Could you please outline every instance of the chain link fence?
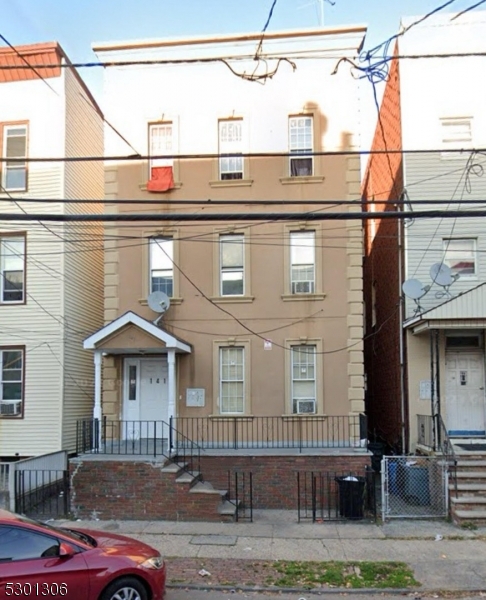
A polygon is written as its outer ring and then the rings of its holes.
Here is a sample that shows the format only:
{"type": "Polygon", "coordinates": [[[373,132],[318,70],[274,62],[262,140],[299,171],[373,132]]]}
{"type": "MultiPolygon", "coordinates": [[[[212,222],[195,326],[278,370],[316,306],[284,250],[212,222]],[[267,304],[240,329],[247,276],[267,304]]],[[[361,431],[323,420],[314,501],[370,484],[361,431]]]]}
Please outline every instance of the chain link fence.
{"type": "Polygon", "coordinates": [[[446,461],[442,457],[408,456],[383,456],[381,473],[382,477],[381,485],[382,489],[382,515],[383,521],[393,518],[420,518],[445,517],[448,513],[448,473],[446,461]]]}

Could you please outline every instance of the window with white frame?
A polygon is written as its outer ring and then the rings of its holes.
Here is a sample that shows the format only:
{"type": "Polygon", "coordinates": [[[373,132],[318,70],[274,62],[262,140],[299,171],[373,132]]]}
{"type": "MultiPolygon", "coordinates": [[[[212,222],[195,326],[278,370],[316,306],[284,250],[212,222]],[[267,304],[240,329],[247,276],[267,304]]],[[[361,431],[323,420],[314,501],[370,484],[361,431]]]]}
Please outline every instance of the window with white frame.
{"type": "Polygon", "coordinates": [[[173,133],[173,122],[163,122],[161,123],[153,123],[149,125],[149,156],[157,158],[151,158],[149,163],[150,173],[152,172],[152,168],[156,167],[173,166],[173,160],[172,156],[174,152],[173,133]]]}
{"type": "MultiPolygon", "coordinates": [[[[469,117],[459,117],[455,118],[444,118],[440,120],[441,128],[441,136],[442,148],[445,150],[459,150],[471,147],[472,143],[472,119],[469,117]]],[[[460,152],[443,152],[441,158],[462,158],[460,152]]]]}
{"type": "Polygon", "coordinates": [[[239,296],[244,295],[244,236],[241,234],[233,235],[221,235],[219,239],[220,251],[220,292],[221,296],[239,296]]]}
{"type": "Polygon", "coordinates": [[[476,250],[477,240],[474,238],[452,238],[450,239],[443,239],[444,263],[451,268],[452,275],[458,275],[462,278],[475,278],[477,275],[477,254],[476,250]]]}
{"type": "Polygon", "coordinates": [[[20,416],[22,412],[23,390],[23,350],[15,348],[0,348],[1,379],[0,384],[1,388],[0,401],[0,416],[20,416]]]}
{"type": "Polygon", "coordinates": [[[291,348],[291,360],[292,412],[295,414],[311,414],[317,412],[316,381],[316,345],[298,345],[291,348]]]}
{"type": "Polygon", "coordinates": [[[21,236],[2,236],[0,240],[0,303],[17,303],[24,302],[25,298],[25,237],[21,236]]]}
{"type": "Polygon", "coordinates": [[[163,292],[172,298],[174,290],[174,267],[173,258],[174,242],[172,238],[164,237],[150,238],[150,292],[154,292],[159,291],[163,292]]]}
{"type": "Polygon", "coordinates": [[[315,231],[300,231],[298,232],[290,232],[290,268],[291,294],[315,293],[315,231]]]}
{"type": "Polygon", "coordinates": [[[220,412],[223,414],[232,413],[230,414],[244,413],[245,381],[244,382],[245,364],[245,353],[243,347],[232,347],[222,347],[219,349],[220,367],[220,412]]]}
{"type": "Polygon", "coordinates": [[[291,154],[303,154],[313,152],[314,147],[313,136],[313,116],[295,116],[289,118],[289,139],[290,165],[290,176],[294,177],[301,176],[313,176],[313,156],[303,156],[295,157],[291,154]]]}
{"type": "Polygon", "coordinates": [[[243,133],[243,121],[240,119],[233,119],[229,120],[220,120],[218,124],[219,126],[219,154],[230,154],[234,156],[220,156],[219,162],[220,180],[226,180],[243,179],[244,162],[241,154],[243,150],[243,141],[242,137],[243,133]]]}
{"type": "Polygon", "coordinates": [[[2,176],[2,188],[6,191],[25,191],[27,188],[27,164],[24,160],[27,156],[27,136],[28,128],[26,124],[23,125],[3,125],[3,147],[2,149],[3,157],[7,161],[3,163],[2,176]],[[14,163],[8,159],[16,159],[14,163]]]}

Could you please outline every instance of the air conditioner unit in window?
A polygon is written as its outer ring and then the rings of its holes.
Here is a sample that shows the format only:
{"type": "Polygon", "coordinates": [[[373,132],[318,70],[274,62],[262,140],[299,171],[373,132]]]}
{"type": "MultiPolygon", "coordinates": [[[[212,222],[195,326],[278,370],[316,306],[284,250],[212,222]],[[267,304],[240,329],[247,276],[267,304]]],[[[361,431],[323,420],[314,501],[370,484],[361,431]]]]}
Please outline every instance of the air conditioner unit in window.
{"type": "Polygon", "coordinates": [[[312,414],[316,412],[315,407],[316,409],[316,405],[315,400],[297,400],[297,413],[300,414],[312,414]]]}
{"type": "Polygon", "coordinates": [[[296,294],[305,293],[313,293],[314,291],[314,282],[312,281],[297,281],[292,283],[292,293],[296,294]]]}
{"type": "Polygon", "coordinates": [[[21,410],[21,402],[0,401],[0,415],[9,416],[14,416],[20,414],[21,410]]]}

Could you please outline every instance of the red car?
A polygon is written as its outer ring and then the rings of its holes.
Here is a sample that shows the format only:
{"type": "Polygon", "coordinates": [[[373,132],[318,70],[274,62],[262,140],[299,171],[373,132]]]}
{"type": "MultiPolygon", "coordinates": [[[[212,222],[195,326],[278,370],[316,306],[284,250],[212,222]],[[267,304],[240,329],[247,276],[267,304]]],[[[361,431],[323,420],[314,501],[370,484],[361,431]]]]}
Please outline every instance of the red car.
{"type": "Polygon", "coordinates": [[[148,545],[130,538],[106,532],[66,528],[56,528],[0,509],[0,599],[15,598],[64,597],[68,600],[162,600],[165,592],[166,569],[164,561],[159,552],[148,545]]]}

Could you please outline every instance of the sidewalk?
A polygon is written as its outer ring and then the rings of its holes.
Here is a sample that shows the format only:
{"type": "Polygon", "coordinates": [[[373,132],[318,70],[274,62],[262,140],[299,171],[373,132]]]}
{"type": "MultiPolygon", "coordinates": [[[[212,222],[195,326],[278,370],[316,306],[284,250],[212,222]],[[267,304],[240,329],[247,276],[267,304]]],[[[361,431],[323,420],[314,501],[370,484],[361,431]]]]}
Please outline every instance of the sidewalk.
{"type": "MultiPolygon", "coordinates": [[[[105,530],[131,536],[145,542],[158,549],[168,560],[169,583],[181,586],[187,583],[187,572],[192,572],[191,582],[202,587],[211,587],[211,579],[197,574],[202,567],[210,571],[216,581],[238,581],[238,572],[249,564],[258,565],[257,561],[293,560],[306,561],[404,561],[414,570],[415,578],[423,584],[421,590],[474,591],[486,590],[486,527],[470,532],[440,520],[394,520],[382,525],[356,522],[338,523],[298,523],[295,511],[255,510],[253,522],[225,523],[151,521],[76,521],[76,527],[105,530]],[[214,569],[222,571],[214,574],[214,569]]],[[[73,526],[73,521],[63,521],[55,524],[73,526]]]]}

